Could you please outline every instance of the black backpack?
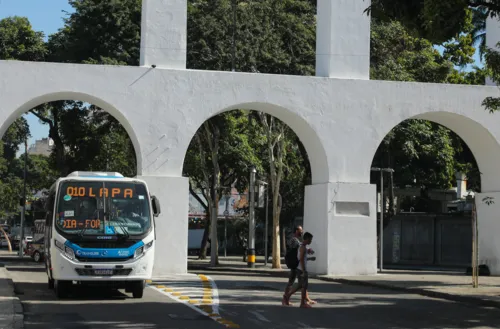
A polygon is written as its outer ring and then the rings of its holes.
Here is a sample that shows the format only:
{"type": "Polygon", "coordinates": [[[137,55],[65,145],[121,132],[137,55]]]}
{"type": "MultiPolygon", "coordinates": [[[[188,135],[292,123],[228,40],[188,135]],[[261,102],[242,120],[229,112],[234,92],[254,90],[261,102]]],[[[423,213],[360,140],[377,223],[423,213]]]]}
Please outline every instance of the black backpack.
{"type": "Polygon", "coordinates": [[[294,247],[296,248],[292,248],[288,249],[286,254],[285,255],[285,262],[288,268],[291,269],[295,269],[297,268],[299,264],[298,253],[298,247],[294,247]]]}

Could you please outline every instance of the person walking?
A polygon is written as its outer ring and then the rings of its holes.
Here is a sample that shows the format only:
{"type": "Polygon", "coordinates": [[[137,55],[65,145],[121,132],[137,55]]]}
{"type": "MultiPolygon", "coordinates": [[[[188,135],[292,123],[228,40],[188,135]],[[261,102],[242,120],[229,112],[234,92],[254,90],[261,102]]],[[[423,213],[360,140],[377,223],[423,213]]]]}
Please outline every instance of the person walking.
{"type": "Polygon", "coordinates": [[[298,286],[290,290],[284,295],[283,299],[288,302],[291,296],[297,291],[301,288],[301,299],[300,308],[312,308],[311,304],[308,302],[308,296],[307,292],[308,290],[308,281],[307,262],[308,260],[307,253],[308,255],[307,246],[311,244],[313,237],[312,233],[306,232],[303,237],[303,241],[300,246],[297,255],[299,262],[296,271],[296,275],[298,279],[298,286]]]}
{"type": "MultiPolygon", "coordinates": [[[[284,294],[282,300],[282,305],[290,306],[293,305],[290,301],[290,296],[294,294],[288,294],[292,288],[297,277],[297,267],[299,264],[298,252],[302,242],[303,229],[300,225],[294,228],[294,232],[288,244],[289,248],[285,257],[286,264],[290,269],[289,279],[284,291],[284,294]]],[[[307,304],[316,304],[316,301],[309,299],[309,294],[307,291],[306,296],[307,304]]],[[[314,251],[311,249],[307,249],[307,254],[314,254],[314,251]]],[[[315,260],[315,256],[311,258],[308,258],[308,260],[315,260]]],[[[294,289],[295,291],[298,289],[294,289]]]]}
{"type": "Polygon", "coordinates": [[[302,243],[301,239],[303,232],[302,226],[297,226],[294,230],[293,234],[288,244],[289,249],[287,251],[285,258],[287,265],[290,269],[290,272],[288,282],[285,288],[282,301],[282,305],[291,305],[289,301],[286,297],[293,285],[297,277],[296,271],[297,267],[297,264],[294,264],[297,253],[301,243],[302,243]]]}

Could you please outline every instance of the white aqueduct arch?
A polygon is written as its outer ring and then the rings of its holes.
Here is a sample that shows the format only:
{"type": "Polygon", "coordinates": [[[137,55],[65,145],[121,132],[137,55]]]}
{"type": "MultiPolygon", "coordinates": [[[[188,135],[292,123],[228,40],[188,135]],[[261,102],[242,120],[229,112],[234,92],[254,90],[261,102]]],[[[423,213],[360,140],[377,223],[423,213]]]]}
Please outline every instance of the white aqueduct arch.
{"type": "MultiPolygon", "coordinates": [[[[143,0],[141,51],[141,67],[0,61],[0,134],[21,114],[44,102],[67,99],[75,99],[92,103],[106,110],[123,124],[134,144],[138,163],[138,175],[149,183],[150,189],[162,201],[162,214],[156,221],[158,235],[154,269],[154,276],[187,272],[188,180],[181,174],[187,148],[196,131],[204,121],[221,112],[241,108],[263,111],[279,118],[292,128],[304,144],[309,156],[313,175],[312,185],[306,187],[304,211],[304,229],[313,232],[317,261],[311,263],[311,272],[333,275],[370,275],[376,273],[376,186],[370,184],[370,166],[377,148],[384,137],[395,126],[408,118],[420,118],[437,122],[456,132],[470,147],[483,174],[482,184],[483,192],[477,197],[480,232],[480,262],[488,265],[493,274],[500,274],[500,241],[496,236],[500,230],[500,175],[496,174],[500,163],[500,116],[487,113],[481,105],[485,97],[500,95],[496,87],[377,81],[369,81],[370,19],[363,11],[370,5],[370,0],[318,0],[316,66],[316,77],[311,77],[186,70],[187,0],[143,0]],[[479,202],[484,195],[496,198],[496,203],[489,206],[479,202]]],[[[489,20],[487,31],[488,45],[500,41],[500,23],[489,20]]]]}
{"type": "MultiPolygon", "coordinates": [[[[196,117],[193,127],[197,127],[194,131],[192,137],[202,124],[211,118],[219,114],[233,110],[251,110],[263,112],[271,115],[277,118],[286,124],[291,128],[301,141],[307,153],[310,162],[312,181],[314,183],[321,183],[328,182],[329,178],[329,172],[326,154],[322,142],[317,133],[306,120],[305,118],[300,117],[300,113],[296,113],[282,106],[269,103],[259,102],[250,102],[246,103],[240,103],[228,106],[220,110],[216,108],[200,110],[200,116],[196,117]]],[[[186,153],[191,139],[186,139],[183,146],[180,146],[181,151],[184,147],[186,153]]]]}
{"type": "MultiPolygon", "coordinates": [[[[421,119],[437,123],[451,130],[459,136],[467,145],[471,151],[478,165],[481,175],[481,187],[482,192],[490,192],[495,191],[500,185],[500,178],[498,166],[500,163],[500,144],[491,131],[482,124],[475,120],[464,115],[452,112],[439,111],[435,112],[427,112],[414,116],[409,117],[399,122],[387,131],[386,135],[394,128],[402,122],[409,119],[421,119]]],[[[371,158],[373,160],[377,149],[384,139],[373,139],[371,158]]],[[[366,175],[370,175],[370,168],[366,167],[366,175]]]]}
{"type": "Polygon", "coordinates": [[[57,91],[59,92],[46,93],[35,96],[29,99],[11,112],[0,125],[0,137],[4,134],[13,122],[18,118],[32,109],[40,105],[51,102],[60,101],[66,101],[70,100],[86,102],[96,106],[102,109],[117,119],[124,128],[132,142],[136,154],[137,164],[137,171],[141,173],[141,162],[142,164],[141,147],[139,141],[133,128],[123,113],[109,103],[98,97],[86,93],[70,91],[57,91]]]}

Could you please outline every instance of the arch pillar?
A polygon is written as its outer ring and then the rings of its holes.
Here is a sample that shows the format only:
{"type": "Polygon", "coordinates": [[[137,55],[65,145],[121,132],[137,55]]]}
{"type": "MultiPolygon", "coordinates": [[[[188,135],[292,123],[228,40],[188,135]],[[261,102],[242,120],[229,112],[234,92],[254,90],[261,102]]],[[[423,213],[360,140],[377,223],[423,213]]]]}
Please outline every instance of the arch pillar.
{"type": "Polygon", "coordinates": [[[173,274],[183,274],[187,273],[188,222],[189,200],[189,180],[185,177],[153,176],[139,176],[136,178],[144,180],[147,184],[151,195],[155,195],[159,200],[161,209],[160,215],[154,219],[156,231],[155,244],[155,252],[153,272],[153,278],[161,278],[173,274]]]}
{"type": "Polygon", "coordinates": [[[329,183],[306,186],[305,193],[304,218],[304,231],[313,234],[313,241],[311,247],[315,251],[316,261],[309,261],[309,271],[316,274],[325,275],[337,275],[347,276],[376,274],[377,270],[376,192],[376,185],[359,183],[329,182],[329,183]]]}
{"type": "Polygon", "coordinates": [[[497,238],[500,231],[500,222],[499,218],[500,210],[500,192],[475,193],[476,212],[477,211],[479,246],[479,265],[488,265],[492,275],[500,275],[500,240],[497,238]],[[487,198],[494,202],[489,205],[486,200],[487,198]]]}

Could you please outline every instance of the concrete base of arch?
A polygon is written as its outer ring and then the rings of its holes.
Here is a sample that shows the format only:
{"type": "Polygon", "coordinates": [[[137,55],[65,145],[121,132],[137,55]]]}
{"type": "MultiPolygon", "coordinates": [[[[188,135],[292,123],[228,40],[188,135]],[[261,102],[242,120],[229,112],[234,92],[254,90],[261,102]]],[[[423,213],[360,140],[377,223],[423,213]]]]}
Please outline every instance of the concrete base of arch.
{"type": "Polygon", "coordinates": [[[161,207],[161,214],[155,218],[156,233],[155,250],[155,258],[153,272],[153,278],[159,278],[174,274],[183,274],[187,273],[187,253],[188,237],[189,183],[188,178],[184,177],[148,176],[137,176],[148,184],[150,194],[155,196],[159,199],[161,207]]]}
{"type": "Polygon", "coordinates": [[[480,265],[484,264],[488,266],[492,275],[500,275],[500,192],[483,192],[485,193],[475,194],[476,202],[479,238],[479,263],[480,265]],[[485,198],[491,198],[492,203],[488,205],[485,198]]]}
{"type": "Polygon", "coordinates": [[[355,183],[327,183],[307,186],[305,192],[304,230],[313,234],[313,240],[312,247],[315,251],[316,260],[308,263],[309,271],[316,274],[345,276],[366,275],[372,275],[377,273],[377,239],[376,216],[376,185],[355,183]]]}

